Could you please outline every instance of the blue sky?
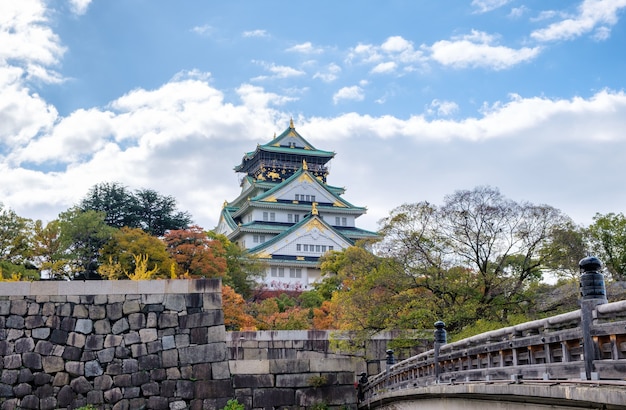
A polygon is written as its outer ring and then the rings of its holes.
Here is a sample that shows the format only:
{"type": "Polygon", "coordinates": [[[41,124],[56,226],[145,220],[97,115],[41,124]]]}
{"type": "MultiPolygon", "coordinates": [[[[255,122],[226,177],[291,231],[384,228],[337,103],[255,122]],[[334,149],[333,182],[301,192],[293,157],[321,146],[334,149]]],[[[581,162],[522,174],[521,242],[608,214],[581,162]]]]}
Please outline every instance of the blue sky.
{"type": "Polygon", "coordinates": [[[191,212],[196,223],[207,229],[215,227],[222,203],[239,195],[238,176],[233,170],[245,153],[283,131],[292,117],[297,130],[317,148],[336,152],[328,182],[347,189],[344,197],[353,204],[368,207],[368,213],[358,220],[360,227],[377,230],[377,221],[402,203],[424,201],[441,203],[447,194],[485,184],[496,187],[509,199],[552,205],[582,224],[589,224],[595,213],[624,212],[624,161],[626,157],[626,23],[626,0],[546,1],[489,0],[429,1],[242,1],[83,0],[61,1],[20,0],[0,3],[0,202],[25,217],[48,221],[80,200],[94,183],[117,181],[132,189],[149,188],[177,198],[180,208],[191,212]]]}

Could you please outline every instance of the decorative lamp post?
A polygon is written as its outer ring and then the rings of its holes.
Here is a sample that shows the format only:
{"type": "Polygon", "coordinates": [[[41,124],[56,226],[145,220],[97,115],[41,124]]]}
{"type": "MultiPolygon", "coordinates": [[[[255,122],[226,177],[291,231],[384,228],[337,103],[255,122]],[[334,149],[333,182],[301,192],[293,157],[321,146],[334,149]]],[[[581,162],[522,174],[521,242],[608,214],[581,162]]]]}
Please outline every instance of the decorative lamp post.
{"type": "Polygon", "coordinates": [[[587,380],[597,379],[598,375],[594,371],[593,361],[597,358],[596,348],[591,333],[591,329],[593,318],[593,311],[597,305],[604,304],[608,302],[606,295],[606,291],[602,269],[602,262],[597,258],[593,256],[589,256],[579,261],[579,266],[581,273],[580,281],[581,305],[581,323],[583,335],[583,349],[585,365],[585,376],[587,380]]]}
{"type": "Polygon", "coordinates": [[[447,344],[447,333],[445,329],[445,323],[442,321],[437,321],[434,325],[436,329],[434,332],[434,357],[435,379],[436,383],[439,383],[440,372],[439,359],[439,351],[441,346],[447,344]]]}

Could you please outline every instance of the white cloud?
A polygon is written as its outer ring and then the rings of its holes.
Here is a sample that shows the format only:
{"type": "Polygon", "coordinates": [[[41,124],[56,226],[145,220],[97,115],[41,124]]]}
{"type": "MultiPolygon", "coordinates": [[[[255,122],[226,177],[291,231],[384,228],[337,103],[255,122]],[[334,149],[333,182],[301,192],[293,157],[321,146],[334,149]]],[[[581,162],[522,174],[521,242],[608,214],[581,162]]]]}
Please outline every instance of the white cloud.
{"type": "Polygon", "coordinates": [[[0,43],[0,67],[4,66],[9,60],[23,68],[29,78],[55,82],[58,82],[58,75],[50,68],[58,63],[65,51],[57,35],[49,28],[44,3],[40,1],[30,0],[31,1],[0,2],[0,43]]]}
{"type": "Polygon", "coordinates": [[[337,105],[340,101],[345,100],[362,101],[364,98],[364,93],[362,88],[358,86],[351,86],[349,87],[344,87],[338,90],[333,96],[333,103],[337,105]]]}
{"type": "Polygon", "coordinates": [[[256,29],[258,30],[244,31],[242,34],[243,37],[267,37],[270,35],[265,31],[267,30],[256,29]]]}
{"type": "Polygon", "coordinates": [[[252,79],[254,81],[260,81],[270,79],[281,78],[281,79],[301,76],[305,74],[305,72],[288,66],[277,65],[273,63],[269,63],[262,61],[256,61],[252,61],[258,64],[271,73],[271,76],[258,76],[252,79]]]}
{"type": "Polygon", "coordinates": [[[206,25],[199,26],[195,26],[190,30],[193,32],[199,35],[204,36],[210,36],[215,30],[211,25],[205,24],[206,25]]]}
{"type": "Polygon", "coordinates": [[[331,63],[326,67],[324,71],[320,71],[316,72],[313,76],[314,79],[320,79],[325,82],[329,83],[335,81],[338,77],[339,74],[342,70],[340,66],[334,63],[331,63]]]}
{"type": "Polygon", "coordinates": [[[515,49],[498,45],[495,37],[486,33],[473,30],[471,34],[455,38],[451,41],[443,40],[436,42],[428,48],[431,52],[431,58],[443,65],[451,66],[455,68],[480,67],[498,70],[506,69],[523,62],[531,60],[537,56],[541,50],[539,47],[523,47],[519,49],[515,49]]]}
{"type": "Polygon", "coordinates": [[[427,108],[427,113],[431,115],[445,116],[449,116],[454,114],[458,111],[459,107],[457,103],[449,101],[441,101],[435,98],[431,103],[428,109],[427,108]]]}
{"type": "Polygon", "coordinates": [[[70,6],[72,12],[77,15],[81,15],[85,14],[92,0],[69,0],[70,6]]]}
{"type": "Polygon", "coordinates": [[[485,13],[501,7],[511,2],[511,0],[473,0],[471,4],[472,6],[477,8],[477,13],[485,13]]]}
{"type": "Polygon", "coordinates": [[[323,49],[320,47],[314,47],[312,43],[310,42],[306,42],[304,43],[298,44],[287,49],[286,51],[289,52],[295,52],[305,54],[319,54],[323,53],[323,49]]]}
{"type": "Polygon", "coordinates": [[[373,68],[372,68],[370,72],[379,74],[384,73],[390,73],[395,71],[397,67],[397,63],[396,63],[392,61],[388,62],[380,63],[373,68]]]}
{"type": "Polygon", "coordinates": [[[569,40],[583,35],[590,32],[599,27],[600,36],[597,31],[595,39],[606,39],[611,26],[615,25],[618,20],[617,12],[626,6],[626,0],[585,0],[578,8],[578,14],[561,21],[552,24],[545,28],[537,30],[531,33],[531,37],[539,41],[545,42],[561,40],[569,40]]]}

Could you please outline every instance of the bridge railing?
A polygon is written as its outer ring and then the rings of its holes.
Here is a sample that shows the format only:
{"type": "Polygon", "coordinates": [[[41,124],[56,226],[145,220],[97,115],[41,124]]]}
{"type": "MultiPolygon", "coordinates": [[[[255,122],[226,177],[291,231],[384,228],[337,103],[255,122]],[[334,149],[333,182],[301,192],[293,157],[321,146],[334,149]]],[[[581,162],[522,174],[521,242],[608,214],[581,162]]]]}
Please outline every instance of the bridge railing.
{"type": "MultiPolygon", "coordinates": [[[[435,351],[431,350],[389,366],[387,370],[370,378],[363,388],[365,400],[388,391],[441,383],[451,384],[478,381],[490,381],[507,380],[515,383],[524,380],[572,380],[585,378],[585,364],[581,318],[581,309],[556,316],[524,323],[488,332],[439,347],[437,369],[435,365],[435,351]]],[[[590,328],[595,354],[593,361],[593,378],[600,380],[623,380],[626,376],[626,301],[597,305],[593,311],[593,322],[590,328]]]]}

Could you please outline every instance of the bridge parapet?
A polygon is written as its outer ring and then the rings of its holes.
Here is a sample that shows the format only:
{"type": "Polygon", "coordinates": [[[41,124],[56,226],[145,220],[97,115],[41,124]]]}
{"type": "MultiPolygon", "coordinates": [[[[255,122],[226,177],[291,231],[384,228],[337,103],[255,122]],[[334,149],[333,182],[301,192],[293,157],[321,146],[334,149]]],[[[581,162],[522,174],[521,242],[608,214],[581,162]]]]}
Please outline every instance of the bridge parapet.
{"type": "MultiPolygon", "coordinates": [[[[420,387],[437,384],[456,384],[476,381],[489,382],[501,381],[518,382],[525,380],[585,380],[584,333],[581,324],[581,309],[556,316],[524,323],[474,336],[460,341],[440,346],[438,354],[438,377],[436,373],[435,351],[431,350],[394,364],[388,370],[370,378],[364,389],[365,401],[370,400],[395,390],[420,387]]],[[[592,379],[597,380],[623,380],[626,376],[626,300],[596,306],[592,313],[593,320],[590,327],[594,350],[592,379]]]]}

